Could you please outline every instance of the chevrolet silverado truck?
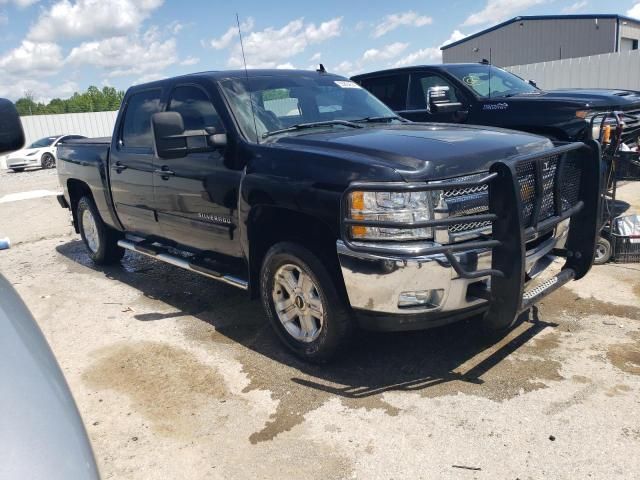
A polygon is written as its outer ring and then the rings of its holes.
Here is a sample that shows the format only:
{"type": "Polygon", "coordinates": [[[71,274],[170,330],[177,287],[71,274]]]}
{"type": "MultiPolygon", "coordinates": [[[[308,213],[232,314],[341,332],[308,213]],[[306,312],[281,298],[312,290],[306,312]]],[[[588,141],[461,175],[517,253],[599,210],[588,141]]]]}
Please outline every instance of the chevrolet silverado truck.
{"type": "Polygon", "coordinates": [[[416,124],[401,118],[366,90],[350,80],[320,71],[260,70],[198,73],[136,86],[127,91],[111,138],[67,141],[58,148],[58,175],[64,193],[57,200],[73,214],[73,222],[95,264],[117,263],[127,249],[248,291],[252,297],[260,298],[270,322],[284,344],[305,360],[323,362],[345,349],[357,326],[374,329],[405,330],[432,327],[475,315],[488,330],[507,331],[521,312],[568,281],[583,277],[591,267],[597,230],[600,150],[598,142],[553,144],[549,139],[520,132],[461,125],[416,124]],[[565,257],[564,267],[552,275],[547,267],[555,257],[565,257]]]}
{"type": "Polygon", "coordinates": [[[543,135],[555,140],[567,141],[600,140],[603,121],[611,127],[615,124],[614,117],[604,115],[612,111],[618,111],[625,125],[622,137],[622,150],[637,151],[640,144],[640,92],[624,90],[590,89],[567,89],[548,91],[538,89],[534,81],[526,81],[507,71],[489,64],[483,63],[427,65],[406,67],[357,75],[351,79],[370,91],[402,117],[415,121],[432,122],[466,123],[507,128],[543,135]]]}

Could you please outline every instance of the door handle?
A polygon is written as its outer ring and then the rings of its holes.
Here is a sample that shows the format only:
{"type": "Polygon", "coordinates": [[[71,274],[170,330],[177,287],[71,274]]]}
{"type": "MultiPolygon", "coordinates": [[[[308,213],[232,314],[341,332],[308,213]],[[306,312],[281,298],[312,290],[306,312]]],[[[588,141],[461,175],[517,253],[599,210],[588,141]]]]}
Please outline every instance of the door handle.
{"type": "Polygon", "coordinates": [[[170,176],[174,176],[176,172],[169,170],[167,166],[163,166],[159,169],[157,169],[153,172],[159,175],[164,179],[168,179],[170,176]]]}
{"type": "Polygon", "coordinates": [[[116,173],[120,173],[128,168],[128,166],[123,164],[119,161],[118,161],[114,164],[115,170],[116,168],[116,173]]]}

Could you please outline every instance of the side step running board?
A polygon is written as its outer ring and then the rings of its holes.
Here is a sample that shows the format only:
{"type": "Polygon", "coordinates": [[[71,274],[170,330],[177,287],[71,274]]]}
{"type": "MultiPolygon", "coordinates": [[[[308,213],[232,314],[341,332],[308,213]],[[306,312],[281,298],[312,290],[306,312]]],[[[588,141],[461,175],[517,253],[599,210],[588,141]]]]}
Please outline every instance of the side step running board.
{"type": "Polygon", "coordinates": [[[564,285],[575,278],[575,271],[570,268],[566,268],[553,277],[530,290],[524,292],[522,300],[521,310],[523,311],[529,308],[541,299],[564,285]]]}
{"type": "Polygon", "coordinates": [[[128,240],[119,240],[118,245],[123,248],[148,256],[155,259],[199,274],[228,284],[244,290],[248,290],[248,283],[247,281],[231,275],[227,275],[220,273],[200,264],[195,263],[175,255],[172,255],[145,245],[141,245],[128,240]]]}

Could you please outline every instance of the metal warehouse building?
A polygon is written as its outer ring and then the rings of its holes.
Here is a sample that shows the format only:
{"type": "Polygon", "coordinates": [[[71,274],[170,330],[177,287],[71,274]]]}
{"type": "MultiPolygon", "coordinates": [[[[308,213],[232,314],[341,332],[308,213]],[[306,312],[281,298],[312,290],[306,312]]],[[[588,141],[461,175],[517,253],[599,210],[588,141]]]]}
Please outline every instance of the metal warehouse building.
{"type": "Polygon", "coordinates": [[[604,14],[594,15],[520,16],[442,47],[444,63],[477,62],[486,59],[498,66],[504,67],[595,55],[599,54],[637,50],[640,38],[640,21],[625,16],[604,14]]]}

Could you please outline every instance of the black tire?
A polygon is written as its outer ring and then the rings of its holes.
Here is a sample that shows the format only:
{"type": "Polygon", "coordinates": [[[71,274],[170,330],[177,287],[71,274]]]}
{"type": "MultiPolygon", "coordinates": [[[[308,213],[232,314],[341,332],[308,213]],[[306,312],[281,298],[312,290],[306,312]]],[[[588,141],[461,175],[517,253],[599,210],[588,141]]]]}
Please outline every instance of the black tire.
{"type": "Polygon", "coordinates": [[[20,167],[16,168],[12,168],[11,170],[16,173],[19,173],[24,171],[26,169],[23,167],[20,167]]]}
{"type": "Polygon", "coordinates": [[[41,160],[41,168],[46,169],[50,169],[55,168],[56,164],[55,158],[52,154],[47,152],[42,155],[41,160]]]}
{"type": "MultiPolygon", "coordinates": [[[[318,256],[298,244],[287,242],[281,242],[271,247],[265,256],[260,275],[261,299],[265,310],[272,326],[283,343],[301,359],[315,363],[325,363],[344,351],[350,340],[354,327],[351,313],[339,291],[330,273],[318,256]],[[276,274],[282,267],[287,268],[294,265],[313,280],[313,290],[316,303],[319,299],[322,303],[323,320],[316,338],[312,341],[300,341],[289,332],[281,321],[276,310],[274,296],[277,291],[276,274]]],[[[301,325],[302,321],[300,317],[297,324],[301,325]]],[[[296,300],[292,299],[291,303],[296,304],[296,300]]]]}
{"type": "Polygon", "coordinates": [[[596,243],[596,250],[594,258],[594,265],[602,265],[610,261],[612,254],[612,248],[611,243],[607,239],[603,237],[599,237],[596,243]]]}
{"type": "Polygon", "coordinates": [[[78,226],[82,238],[88,251],[89,255],[93,262],[99,265],[106,265],[116,263],[123,257],[125,250],[117,245],[118,240],[122,239],[122,234],[108,226],[103,222],[92,198],[88,196],[83,196],[79,201],[77,207],[77,218],[78,226]],[[95,233],[91,225],[85,224],[85,220],[90,221],[91,217],[95,224],[95,233]],[[92,238],[92,242],[88,241],[88,237],[92,238]]]}

